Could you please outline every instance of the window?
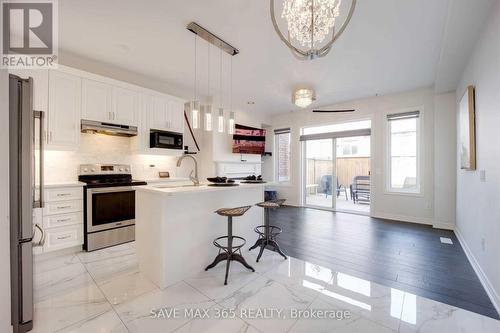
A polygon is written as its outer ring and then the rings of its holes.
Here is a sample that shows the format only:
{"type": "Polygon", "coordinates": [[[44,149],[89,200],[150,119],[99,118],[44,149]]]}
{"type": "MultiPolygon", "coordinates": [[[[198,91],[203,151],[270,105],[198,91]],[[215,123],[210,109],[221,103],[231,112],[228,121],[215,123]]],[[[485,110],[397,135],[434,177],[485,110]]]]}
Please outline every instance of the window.
{"type": "Polygon", "coordinates": [[[415,193],[420,193],[419,160],[420,112],[416,111],[410,112],[396,114],[391,114],[387,116],[388,126],[388,190],[392,192],[415,193]]]}
{"type": "Polygon", "coordinates": [[[275,138],[276,174],[276,178],[278,182],[289,182],[291,178],[290,167],[291,164],[290,155],[291,146],[290,145],[291,137],[289,128],[283,129],[275,130],[275,138]]]}

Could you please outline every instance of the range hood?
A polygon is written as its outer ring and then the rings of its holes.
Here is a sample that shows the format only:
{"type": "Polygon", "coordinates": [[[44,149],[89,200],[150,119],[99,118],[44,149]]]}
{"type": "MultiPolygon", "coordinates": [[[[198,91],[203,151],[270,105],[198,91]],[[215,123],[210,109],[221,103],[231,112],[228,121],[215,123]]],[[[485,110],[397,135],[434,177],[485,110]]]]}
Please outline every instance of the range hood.
{"type": "Polygon", "coordinates": [[[137,127],[135,126],[114,124],[110,123],[95,121],[81,119],[81,133],[98,133],[118,136],[122,136],[129,137],[137,135],[137,127]]]}

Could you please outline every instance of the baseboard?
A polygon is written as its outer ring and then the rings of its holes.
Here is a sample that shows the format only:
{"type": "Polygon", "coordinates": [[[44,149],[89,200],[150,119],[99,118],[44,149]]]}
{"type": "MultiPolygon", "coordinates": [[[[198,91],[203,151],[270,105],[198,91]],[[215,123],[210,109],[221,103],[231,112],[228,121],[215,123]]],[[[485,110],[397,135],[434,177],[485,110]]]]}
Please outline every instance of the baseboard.
{"type": "Polygon", "coordinates": [[[451,231],[455,230],[455,225],[454,223],[442,222],[435,221],[433,224],[433,228],[440,229],[451,230],[451,231]]]}
{"type": "Polygon", "coordinates": [[[389,214],[388,213],[376,212],[372,211],[371,215],[372,217],[385,219],[398,221],[405,222],[421,224],[429,225],[433,225],[433,221],[434,222],[432,218],[416,217],[403,215],[389,214]]]}
{"type": "Polygon", "coordinates": [[[456,227],[454,231],[460,244],[464,251],[467,257],[478,277],[480,281],[487,293],[490,299],[498,313],[500,313],[500,298],[498,294],[491,283],[476,259],[466,242],[459,229],[456,227]]]}

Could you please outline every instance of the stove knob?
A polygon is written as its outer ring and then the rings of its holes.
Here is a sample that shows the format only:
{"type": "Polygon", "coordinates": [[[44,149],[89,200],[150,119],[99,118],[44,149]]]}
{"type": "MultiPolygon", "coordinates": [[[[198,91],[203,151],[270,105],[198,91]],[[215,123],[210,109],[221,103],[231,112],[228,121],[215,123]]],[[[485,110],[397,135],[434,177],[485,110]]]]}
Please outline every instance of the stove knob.
{"type": "Polygon", "coordinates": [[[119,171],[122,172],[123,172],[123,168],[119,168],[119,171]]]}
{"type": "Polygon", "coordinates": [[[88,172],[88,168],[84,168],[83,171],[84,173],[88,172]]]}
{"type": "Polygon", "coordinates": [[[125,170],[126,172],[130,172],[130,168],[126,168],[125,170]]]}
{"type": "Polygon", "coordinates": [[[91,172],[95,172],[96,170],[97,169],[93,168],[92,167],[91,172]]]}

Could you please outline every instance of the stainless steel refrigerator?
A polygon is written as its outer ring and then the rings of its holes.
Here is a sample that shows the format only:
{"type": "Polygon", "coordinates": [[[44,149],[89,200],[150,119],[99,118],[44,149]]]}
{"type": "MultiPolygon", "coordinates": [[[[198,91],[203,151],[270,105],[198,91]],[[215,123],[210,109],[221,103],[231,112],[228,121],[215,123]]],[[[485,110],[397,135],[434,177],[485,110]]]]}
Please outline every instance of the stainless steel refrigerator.
{"type": "Polygon", "coordinates": [[[11,287],[11,316],[14,332],[26,332],[32,329],[34,308],[33,301],[33,235],[34,231],[33,218],[33,209],[43,207],[43,142],[42,138],[43,112],[33,111],[33,82],[31,78],[23,79],[14,75],[9,75],[9,114],[10,178],[10,213],[11,287]]]}

